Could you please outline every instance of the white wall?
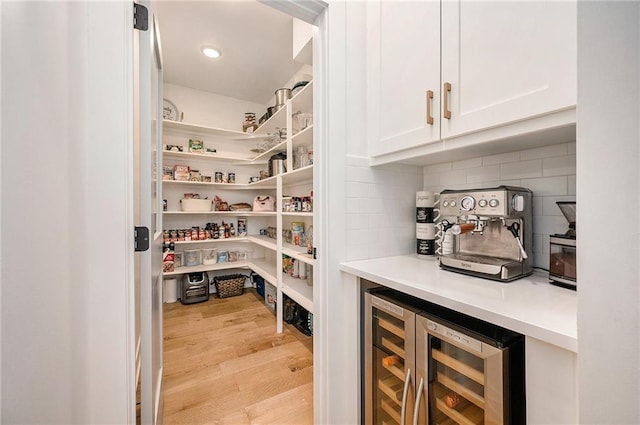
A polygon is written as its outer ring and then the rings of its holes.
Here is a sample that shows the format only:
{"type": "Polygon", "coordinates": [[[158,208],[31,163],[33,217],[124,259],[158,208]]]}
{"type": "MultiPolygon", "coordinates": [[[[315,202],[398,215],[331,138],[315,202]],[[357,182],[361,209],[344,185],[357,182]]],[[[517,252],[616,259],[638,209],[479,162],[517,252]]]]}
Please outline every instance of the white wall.
{"type": "Polygon", "coordinates": [[[265,113],[267,106],[265,105],[241,100],[173,84],[165,83],[163,87],[163,97],[173,102],[181,113],[185,114],[182,122],[231,130],[242,131],[245,112],[254,112],[257,120],[265,113]]]}
{"type": "Polygon", "coordinates": [[[577,196],[579,204],[587,207],[577,209],[578,235],[578,360],[579,424],[640,424],[640,358],[639,354],[640,318],[639,222],[636,217],[640,207],[640,129],[640,2],[578,2],[578,66],[577,153],[578,173],[577,196]]]}
{"type": "Polygon", "coordinates": [[[568,223],[557,206],[556,201],[576,201],[576,143],[564,143],[540,148],[474,158],[467,160],[443,163],[424,167],[424,189],[440,193],[443,189],[464,189],[496,187],[501,184],[528,188],[533,191],[533,265],[547,269],[549,265],[549,234],[564,233],[568,228],[568,223]]]}
{"type": "Polygon", "coordinates": [[[131,202],[126,185],[131,163],[127,148],[132,132],[125,122],[132,95],[127,89],[127,70],[131,73],[131,8],[129,3],[29,2],[2,2],[2,205],[2,351],[2,423],[47,423],[125,423],[135,418],[135,398],[128,377],[133,375],[133,318],[129,316],[127,247],[132,243],[128,214],[131,202]]]}

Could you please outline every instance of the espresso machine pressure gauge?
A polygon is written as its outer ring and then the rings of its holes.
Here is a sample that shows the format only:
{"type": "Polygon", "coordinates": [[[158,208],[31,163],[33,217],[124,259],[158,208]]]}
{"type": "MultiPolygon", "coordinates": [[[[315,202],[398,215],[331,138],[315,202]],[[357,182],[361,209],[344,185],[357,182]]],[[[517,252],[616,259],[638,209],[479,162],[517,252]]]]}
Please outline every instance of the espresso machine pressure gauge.
{"type": "Polygon", "coordinates": [[[465,211],[470,211],[474,209],[475,207],[476,202],[474,198],[470,196],[465,196],[461,199],[460,204],[460,208],[465,211]]]}

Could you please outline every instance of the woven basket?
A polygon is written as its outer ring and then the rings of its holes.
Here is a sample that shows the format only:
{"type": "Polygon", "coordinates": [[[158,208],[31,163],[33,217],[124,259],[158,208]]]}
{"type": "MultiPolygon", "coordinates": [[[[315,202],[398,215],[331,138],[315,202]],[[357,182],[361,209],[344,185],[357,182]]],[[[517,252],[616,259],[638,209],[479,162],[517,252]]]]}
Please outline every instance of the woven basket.
{"type": "Polygon", "coordinates": [[[219,298],[224,298],[242,295],[246,276],[239,274],[234,274],[232,275],[216,276],[214,279],[214,285],[219,298]]]}

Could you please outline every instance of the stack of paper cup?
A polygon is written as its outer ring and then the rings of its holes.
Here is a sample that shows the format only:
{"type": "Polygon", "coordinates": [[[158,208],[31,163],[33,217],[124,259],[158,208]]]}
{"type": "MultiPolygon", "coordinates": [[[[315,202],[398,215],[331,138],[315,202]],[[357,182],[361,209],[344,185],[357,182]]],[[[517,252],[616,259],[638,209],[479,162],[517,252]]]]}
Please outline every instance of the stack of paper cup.
{"type": "Polygon", "coordinates": [[[437,193],[426,191],[418,191],[416,194],[416,224],[417,254],[420,256],[433,256],[436,252],[436,244],[435,237],[436,235],[435,222],[439,217],[439,211],[436,207],[439,201],[437,193]]]}

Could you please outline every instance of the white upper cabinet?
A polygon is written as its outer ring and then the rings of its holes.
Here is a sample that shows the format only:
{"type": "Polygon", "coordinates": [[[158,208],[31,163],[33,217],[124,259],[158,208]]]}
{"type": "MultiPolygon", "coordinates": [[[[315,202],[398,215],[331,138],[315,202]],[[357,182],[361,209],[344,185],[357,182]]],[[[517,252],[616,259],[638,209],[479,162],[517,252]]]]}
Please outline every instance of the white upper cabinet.
{"type": "Polygon", "coordinates": [[[451,118],[441,120],[441,135],[443,139],[570,108],[576,106],[577,37],[576,3],[568,1],[555,2],[537,1],[485,2],[463,1],[442,1],[442,88],[447,83],[451,83],[451,92],[441,94],[447,97],[451,118]]]}
{"type": "MultiPolygon", "coordinates": [[[[369,153],[373,163],[406,159],[414,155],[434,155],[472,145],[478,145],[575,122],[577,59],[577,4],[572,1],[487,2],[483,1],[384,1],[369,1],[367,9],[367,102],[369,153]]],[[[509,149],[503,143],[501,149],[509,149]]]]}
{"type": "Polygon", "coordinates": [[[372,155],[382,154],[440,140],[440,121],[439,117],[440,101],[439,91],[440,81],[440,3],[431,1],[417,2],[376,1],[369,3],[367,13],[368,37],[367,43],[368,79],[368,135],[372,155]]]}

